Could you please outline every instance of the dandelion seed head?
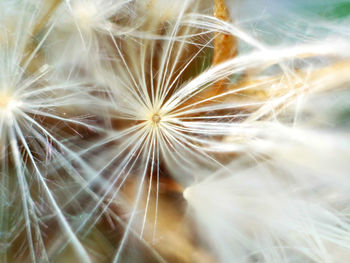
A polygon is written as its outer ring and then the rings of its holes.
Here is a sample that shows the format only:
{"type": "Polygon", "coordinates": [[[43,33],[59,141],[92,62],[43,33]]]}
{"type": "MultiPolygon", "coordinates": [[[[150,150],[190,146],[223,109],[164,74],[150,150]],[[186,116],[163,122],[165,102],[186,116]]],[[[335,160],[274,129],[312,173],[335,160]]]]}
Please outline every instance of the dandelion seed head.
{"type": "Polygon", "coordinates": [[[110,0],[75,0],[73,1],[66,1],[66,8],[69,10],[64,10],[62,18],[60,18],[60,26],[62,26],[70,30],[76,27],[80,33],[78,34],[84,34],[99,31],[105,32],[111,30],[111,24],[110,19],[123,12],[123,6],[131,1],[129,0],[118,1],[110,0]]]}
{"type": "Polygon", "coordinates": [[[0,113],[5,114],[9,114],[14,110],[22,105],[22,103],[21,101],[16,99],[12,96],[10,94],[4,93],[0,93],[0,113]]]}
{"type": "Polygon", "coordinates": [[[85,2],[87,3],[82,3],[74,5],[72,9],[73,13],[73,15],[76,19],[77,23],[81,28],[85,29],[89,29],[94,23],[97,16],[97,9],[93,2],[85,2]]]}
{"type": "Polygon", "coordinates": [[[97,28],[106,21],[105,12],[107,12],[108,7],[104,6],[101,6],[101,2],[97,1],[86,1],[76,0],[78,1],[67,2],[66,9],[62,12],[62,16],[59,18],[59,22],[57,27],[63,29],[68,32],[76,33],[76,28],[80,33],[78,34],[88,34],[97,28]]]}

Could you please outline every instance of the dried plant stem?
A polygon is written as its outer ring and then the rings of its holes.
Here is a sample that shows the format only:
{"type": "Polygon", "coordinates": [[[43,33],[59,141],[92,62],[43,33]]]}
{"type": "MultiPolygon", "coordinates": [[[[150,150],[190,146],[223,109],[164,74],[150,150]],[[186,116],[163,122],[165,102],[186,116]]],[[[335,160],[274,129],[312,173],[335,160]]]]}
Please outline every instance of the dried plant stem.
{"type": "MultiPolygon", "coordinates": [[[[237,43],[236,38],[232,35],[222,33],[218,33],[214,41],[214,53],[212,63],[214,65],[216,65],[233,58],[237,55],[237,43]]],[[[225,0],[215,0],[215,11],[214,16],[219,19],[225,21],[231,22],[230,15],[226,5],[225,0]]],[[[213,87],[211,96],[220,94],[222,90],[224,85],[226,84],[227,80],[223,79],[216,83],[213,87]]]]}
{"type": "MultiPolygon", "coordinates": [[[[212,64],[215,65],[223,62],[229,59],[234,58],[237,54],[237,45],[236,38],[232,35],[222,33],[218,33],[214,41],[214,54],[212,64]]],[[[225,3],[225,0],[215,0],[215,11],[214,16],[219,19],[224,21],[231,22],[230,15],[225,3]]]]}

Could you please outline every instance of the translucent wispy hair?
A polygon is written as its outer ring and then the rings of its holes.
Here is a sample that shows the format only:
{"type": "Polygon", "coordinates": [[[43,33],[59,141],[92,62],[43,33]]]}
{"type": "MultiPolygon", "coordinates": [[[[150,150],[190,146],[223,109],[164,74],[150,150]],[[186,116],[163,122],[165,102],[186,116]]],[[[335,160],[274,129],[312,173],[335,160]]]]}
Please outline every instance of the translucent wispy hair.
{"type": "MultiPolygon", "coordinates": [[[[227,170],[225,164],[232,154],[246,153],[246,144],[254,140],[247,131],[255,131],[256,121],[275,119],[276,114],[305,94],[317,91],[332,81],[323,83],[308,73],[310,69],[322,66],[319,60],[312,60],[312,58],[329,58],[337,60],[348,57],[349,42],[341,38],[332,42],[316,41],[304,45],[267,48],[230,23],[223,23],[214,17],[192,14],[192,20],[188,20],[185,7],[179,14],[177,20],[160,27],[161,37],[157,38],[115,40],[114,44],[118,55],[118,60],[105,67],[104,78],[109,87],[107,91],[107,102],[101,101],[103,105],[109,104],[111,121],[113,127],[108,138],[95,144],[95,148],[108,145],[104,160],[109,160],[101,163],[102,200],[107,199],[109,204],[119,196],[124,190],[129,181],[137,182],[134,190],[125,231],[113,262],[118,262],[131,228],[138,231],[142,237],[147,225],[147,216],[153,188],[157,198],[160,178],[163,173],[170,174],[177,183],[185,185],[196,180],[201,180],[220,168],[227,170]],[[206,69],[201,56],[212,49],[212,41],[214,37],[210,32],[230,34],[241,39],[253,47],[252,51],[212,66],[206,69]],[[244,75],[247,72],[258,72],[248,81],[243,80],[237,84],[234,80],[219,88],[215,85],[221,80],[244,75]],[[145,191],[147,196],[146,205],[141,209],[141,199],[145,191]],[[191,71],[198,72],[198,61],[200,61],[200,73],[186,76],[186,72],[191,71]],[[297,70],[292,66],[298,62],[304,65],[297,70]],[[264,96],[253,96],[260,91],[264,96]],[[224,139],[233,136],[233,141],[224,139]],[[203,24],[204,18],[209,22],[203,24]],[[139,215],[140,208],[144,213],[139,215]]],[[[157,223],[157,216],[154,216],[154,230],[157,223]]],[[[343,73],[342,80],[349,79],[343,73]]],[[[340,72],[332,72],[336,75],[340,72]]]]}
{"type": "Polygon", "coordinates": [[[53,233],[46,229],[49,225],[58,224],[66,241],[70,243],[80,258],[85,262],[90,262],[90,257],[75,234],[65,211],[69,206],[74,207],[77,212],[83,209],[80,205],[71,201],[82,193],[88,184],[82,177],[82,170],[85,176],[93,175],[93,171],[70,147],[70,138],[76,136],[79,131],[82,135],[94,127],[85,120],[85,106],[89,100],[88,90],[83,88],[83,84],[65,79],[57,79],[53,68],[46,64],[44,60],[40,60],[40,50],[52,28],[45,28],[45,23],[41,24],[42,19],[45,15],[45,10],[39,8],[28,0],[10,4],[6,1],[1,2],[0,7],[8,8],[13,7],[18,14],[18,19],[14,20],[11,11],[1,18],[0,65],[0,190],[1,202],[0,206],[1,262],[7,262],[26,261],[31,262],[47,262],[51,260],[46,248],[53,233]]]}
{"type": "Polygon", "coordinates": [[[257,1],[253,0],[239,1],[226,1],[233,17],[238,24],[263,42],[273,45],[299,44],[326,37],[331,33],[344,36],[349,35],[347,9],[348,1],[338,0],[326,0],[321,2],[316,0],[298,1],[289,1],[267,0],[257,1]]]}
{"type": "Polygon", "coordinates": [[[127,18],[130,12],[127,5],[133,1],[129,0],[115,1],[117,0],[65,0],[60,2],[50,18],[53,29],[48,41],[49,46],[46,50],[47,55],[50,59],[51,63],[55,64],[69,72],[76,68],[90,72],[93,70],[88,66],[93,64],[95,69],[101,67],[100,62],[101,57],[107,56],[106,52],[109,48],[110,36],[120,36],[127,35],[128,32],[135,30],[136,26],[131,28],[124,26],[120,26],[116,21],[128,20],[127,18]]]}
{"type": "Polygon", "coordinates": [[[184,190],[184,196],[189,205],[188,216],[193,218],[201,239],[209,245],[219,262],[227,262],[234,258],[236,262],[344,262],[349,257],[350,237],[350,222],[348,205],[349,199],[349,177],[348,177],[350,149],[348,134],[327,129],[317,130],[269,122],[254,126],[256,130],[260,130],[256,139],[247,144],[247,154],[206,179],[195,183],[184,190]]]}

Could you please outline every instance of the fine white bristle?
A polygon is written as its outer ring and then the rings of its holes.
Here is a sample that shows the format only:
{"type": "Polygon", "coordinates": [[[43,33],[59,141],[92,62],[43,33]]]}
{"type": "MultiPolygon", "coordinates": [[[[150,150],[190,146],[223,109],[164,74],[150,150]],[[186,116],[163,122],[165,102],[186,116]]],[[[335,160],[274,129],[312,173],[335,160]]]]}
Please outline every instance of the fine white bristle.
{"type": "Polygon", "coordinates": [[[147,262],[212,262],[263,263],[346,262],[350,256],[349,163],[350,154],[349,121],[350,46],[349,15],[343,13],[350,6],[343,1],[295,1],[290,3],[273,0],[256,1],[190,0],[1,0],[0,5],[0,262],[61,262],[73,247],[74,261],[89,262],[147,262]]]}

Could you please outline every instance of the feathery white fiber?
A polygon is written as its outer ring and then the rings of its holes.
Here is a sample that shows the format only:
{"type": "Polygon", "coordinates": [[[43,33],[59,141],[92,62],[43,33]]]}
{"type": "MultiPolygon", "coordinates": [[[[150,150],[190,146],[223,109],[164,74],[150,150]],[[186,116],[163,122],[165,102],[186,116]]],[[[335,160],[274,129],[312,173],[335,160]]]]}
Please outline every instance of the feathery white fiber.
{"type": "MultiPolygon", "coordinates": [[[[234,26],[211,17],[191,14],[184,16],[185,7],[176,22],[167,26],[161,40],[147,39],[136,42],[114,42],[122,64],[112,66],[118,73],[118,77],[111,78],[109,92],[111,100],[111,117],[116,124],[116,131],[112,131],[105,143],[114,143],[110,148],[113,153],[106,164],[102,166],[101,171],[108,172],[104,196],[111,200],[118,199],[121,190],[130,178],[135,178],[138,184],[125,233],[116,255],[114,262],[119,259],[129,231],[133,227],[139,228],[141,238],[145,229],[152,191],[159,191],[160,162],[164,164],[174,180],[183,184],[196,180],[201,180],[217,169],[232,170],[220,155],[238,153],[254,154],[246,148],[252,141],[257,140],[256,135],[262,128],[259,120],[273,120],[283,108],[298,101],[300,96],[329,88],[333,79],[329,75],[315,79],[308,74],[309,68],[318,67],[318,61],[312,61],[309,57],[333,57],[337,59],[347,58],[349,43],[340,37],[332,42],[320,41],[297,46],[268,48],[234,26]],[[216,66],[211,67],[189,81],[183,81],[182,74],[201,53],[212,44],[210,38],[202,37],[199,42],[195,37],[199,33],[203,35],[213,31],[232,34],[253,47],[253,52],[243,54],[216,66]],[[267,80],[212,95],[204,95],[219,80],[251,70],[267,71],[275,66],[281,67],[282,77],[278,79],[262,74],[258,77],[267,80]],[[239,93],[256,89],[260,89],[267,94],[275,95],[262,100],[251,97],[239,98],[239,93]],[[297,59],[306,65],[296,76],[288,64],[297,63],[297,59]],[[140,220],[135,219],[139,209],[143,192],[146,192],[146,204],[140,220]],[[181,54],[198,45],[198,52],[192,57],[182,58],[181,54]],[[299,87],[294,90],[285,89],[287,85],[299,87]],[[201,33],[198,27],[209,30],[201,33]],[[223,140],[221,136],[226,136],[232,140],[223,140]],[[187,16],[200,20],[188,20],[187,16]],[[133,226],[139,221],[139,226],[133,226]],[[152,190],[154,184],[156,189],[152,190]]],[[[215,230],[216,222],[209,222],[207,228],[215,230]]],[[[226,202],[222,199],[216,200],[208,194],[214,203],[226,202]]],[[[223,262],[235,255],[224,255],[223,262]]],[[[348,80],[347,76],[342,76],[342,81],[348,80]]],[[[113,74],[106,72],[106,79],[113,74]]],[[[204,212],[200,217],[207,220],[204,212]]],[[[229,213],[226,209],[222,209],[222,213],[229,213]]],[[[219,218],[224,218],[218,211],[219,218]]],[[[214,237],[212,242],[219,242],[214,237]]],[[[270,127],[262,126],[270,131],[270,127]]],[[[233,249],[228,245],[227,250],[233,249]]]]}
{"type": "Polygon", "coordinates": [[[289,3],[281,1],[163,0],[1,0],[0,8],[0,262],[212,262],[263,263],[346,262],[350,256],[349,187],[349,99],[350,66],[349,15],[344,10],[350,7],[345,1],[296,1],[289,3]]]}
{"type": "MultiPolygon", "coordinates": [[[[55,196],[55,189],[59,189],[60,180],[56,180],[56,186],[51,186],[50,180],[50,169],[61,169],[61,175],[54,171],[53,179],[58,176],[64,176],[64,170],[68,171],[69,179],[64,179],[74,184],[82,184],[82,188],[87,185],[77,169],[71,162],[75,161],[84,167],[88,167],[64,142],[75,133],[72,126],[90,126],[82,120],[69,117],[70,113],[66,111],[67,107],[76,106],[86,103],[87,97],[82,90],[82,84],[67,80],[56,83],[51,67],[46,64],[36,69],[31,65],[34,61],[47,36],[45,33],[32,50],[27,50],[28,45],[31,41],[30,35],[36,26],[36,21],[40,15],[40,9],[36,9],[28,0],[13,7],[21,14],[20,19],[13,21],[10,15],[3,17],[3,23],[10,23],[13,27],[13,31],[2,28],[4,38],[0,45],[2,50],[0,68],[0,138],[1,182],[1,232],[4,236],[0,239],[3,246],[10,246],[24,231],[26,238],[25,249],[17,254],[20,258],[27,253],[31,262],[47,262],[49,257],[45,248],[45,235],[41,230],[49,221],[43,216],[55,217],[63,234],[70,242],[84,262],[90,262],[89,256],[75,234],[58,202],[59,198],[55,196]],[[18,215],[17,208],[21,211],[18,215]],[[33,193],[38,191],[39,195],[33,193]]],[[[1,258],[2,262],[10,261],[13,256],[4,254],[1,258]]],[[[69,195],[75,195],[74,191],[63,187],[62,191],[69,195]]],[[[88,176],[90,171],[84,170],[88,176]]]]}
{"type": "Polygon", "coordinates": [[[347,135],[305,130],[298,128],[290,128],[268,123],[262,127],[261,135],[246,149],[251,157],[240,159],[208,178],[185,189],[184,196],[197,223],[199,234],[210,245],[220,262],[227,262],[234,257],[236,262],[343,262],[349,257],[350,233],[348,202],[349,196],[348,160],[350,155],[347,135]]]}

